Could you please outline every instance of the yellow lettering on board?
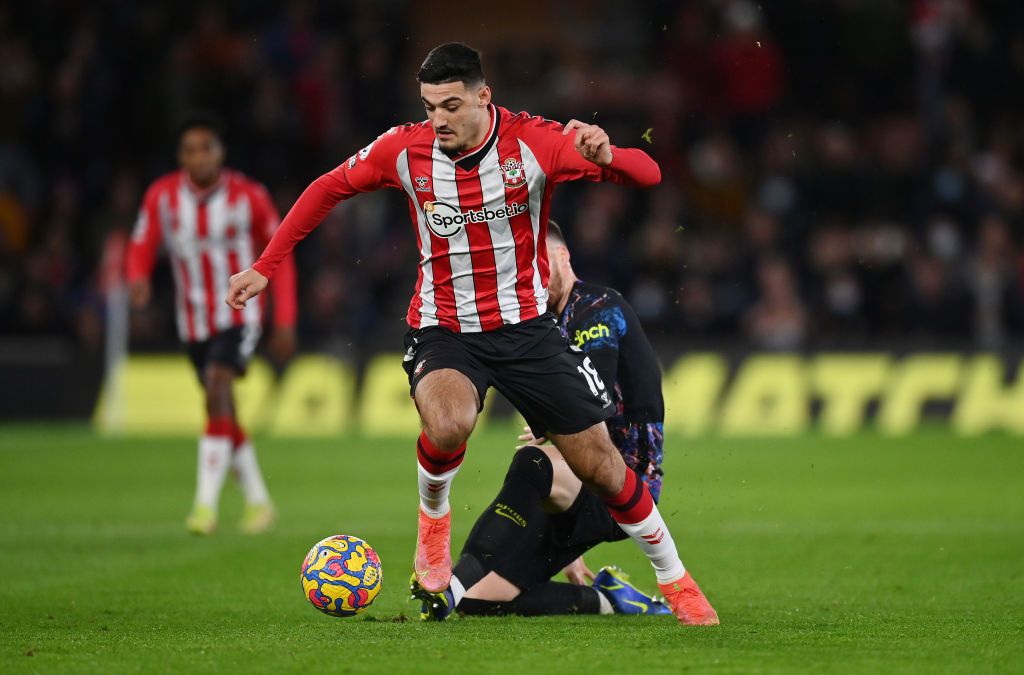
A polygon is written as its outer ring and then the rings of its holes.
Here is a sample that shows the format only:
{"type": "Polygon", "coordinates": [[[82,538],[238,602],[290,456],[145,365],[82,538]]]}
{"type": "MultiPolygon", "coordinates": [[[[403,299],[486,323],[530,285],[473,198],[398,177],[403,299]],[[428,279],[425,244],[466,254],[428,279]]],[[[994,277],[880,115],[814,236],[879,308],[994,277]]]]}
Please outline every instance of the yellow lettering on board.
{"type": "Polygon", "coordinates": [[[888,386],[879,411],[878,426],[883,433],[891,435],[901,435],[909,433],[920,425],[924,403],[929,400],[954,399],[959,380],[961,367],[961,357],[955,354],[918,354],[906,357],[892,369],[888,386]]]}
{"type": "Polygon", "coordinates": [[[960,435],[974,435],[993,430],[1003,430],[1018,434],[1024,434],[1024,362],[1019,365],[1015,383],[1004,385],[1005,365],[996,355],[980,355],[973,358],[965,367],[963,382],[952,416],[952,427],[960,435]]]}
{"type": "Polygon", "coordinates": [[[810,378],[813,393],[824,401],[818,420],[821,431],[830,435],[848,435],[862,428],[868,402],[882,394],[891,364],[890,356],[882,354],[821,354],[814,358],[810,365],[810,378]]]}
{"type": "Polygon", "coordinates": [[[665,428],[667,433],[694,436],[711,431],[715,422],[716,404],[728,374],[728,366],[724,358],[715,353],[695,353],[679,358],[663,376],[663,391],[665,406],[665,428]]]}
{"type": "Polygon", "coordinates": [[[284,373],[271,417],[270,433],[280,436],[331,436],[347,431],[350,425],[355,398],[355,379],[348,365],[334,357],[323,355],[307,355],[295,359],[284,373]]]}
{"type": "Polygon", "coordinates": [[[742,365],[722,407],[721,418],[721,434],[735,436],[789,436],[804,432],[808,428],[809,412],[808,382],[802,357],[795,355],[756,355],[748,358],[742,365]]]}

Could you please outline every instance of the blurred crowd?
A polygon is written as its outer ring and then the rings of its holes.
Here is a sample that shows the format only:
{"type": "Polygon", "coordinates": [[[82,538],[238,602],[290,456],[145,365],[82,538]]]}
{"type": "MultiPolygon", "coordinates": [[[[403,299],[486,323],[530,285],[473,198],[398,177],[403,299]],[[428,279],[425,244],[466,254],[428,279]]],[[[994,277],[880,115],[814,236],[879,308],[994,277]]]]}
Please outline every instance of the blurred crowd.
{"type": "MultiPolygon", "coordinates": [[[[563,121],[578,118],[603,124],[616,144],[644,147],[663,167],[663,185],[647,194],[606,185],[568,185],[557,191],[552,213],[567,232],[577,274],[621,288],[655,338],[743,342],[766,350],[923,343],[999,349],[1024,336],[1024,10],[1018,2],[835,0],[606,2],[533,3],[544,12],[515,14],[523,29],[520,39],[487,38],[486,24],[464,39],[482,49],[497,103],[563,121]],[[549,25],[531,32],[530,21],[549,25]]],[[[283,214],[306,184],[394,124],[423,118],[413,74],[427,48],[414,32],[431,10],[405,1],[332,3],[295,0],[284,3],[90,3],[47,1],[0,7],[0,335],[70,335],[86,349],[102,344],[107,257],[130,229],[146,183],[174,166],[174,122],[189,108],[212,108],[227,120],[229,163],[268,184],[283,214]]],[[[300,338],[306,348],[373,348],[399,334],[415,274],[415,247],[400,194],[361,196],[336,210],[297,252],[300,272],[300,338]]],[[[165,348],[174,345],[171,275],[159,267],[154,307],[132,316],[133,338],[140,347],[165,348]]]]}

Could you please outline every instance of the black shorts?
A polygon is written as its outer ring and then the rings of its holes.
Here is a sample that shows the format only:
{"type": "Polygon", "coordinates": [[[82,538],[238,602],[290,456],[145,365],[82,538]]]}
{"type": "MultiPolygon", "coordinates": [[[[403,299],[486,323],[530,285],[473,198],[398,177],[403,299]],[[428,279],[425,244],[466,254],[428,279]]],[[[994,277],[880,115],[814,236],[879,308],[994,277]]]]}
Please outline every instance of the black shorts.
{"type": "Polygon", "coordinates": [[[201,382],[204,380],[204,374],[208,364],[215,363],[233,368],[238,375],[244,375],[259,338],[259,329],[251,326],[237,326],[215,334],[209,340],[186,343],[189,357],[201,382]]]}
{"type": "Polygon", "coordinates": [[[562,571],[566,566],[600,543],[620,541],[627,538],[626,534],[611,516],[605,503],[592,491],[583,487],[571,508],[562,514],[546,515],[542,519],[533,518],[529,526],[537,529],[526,539],[533,544],[519,546],[500,555],[479,560],[485,571],[493,571],[524,591],[550,580],[562,571]]]}
{"type": "Polygon", "coordinates": [[[540,317],[492,331],[476,333],[456,333],[440,326],[409,330],[405,339],[406,352],[403,364],[410,380],[410,393],[414,395],[417,384],[427,373],[441,369],[453,369],[467,376],[477,389],[481,408],[488,388],[492,386],[504,395],[524,417],[537,437],[550,433],[567,434],[577,433],[605,420],[616,412],[610,396],[589,358],[579,350],[570,347],[558,328],[554,314],[546,313],[540,317]]]}

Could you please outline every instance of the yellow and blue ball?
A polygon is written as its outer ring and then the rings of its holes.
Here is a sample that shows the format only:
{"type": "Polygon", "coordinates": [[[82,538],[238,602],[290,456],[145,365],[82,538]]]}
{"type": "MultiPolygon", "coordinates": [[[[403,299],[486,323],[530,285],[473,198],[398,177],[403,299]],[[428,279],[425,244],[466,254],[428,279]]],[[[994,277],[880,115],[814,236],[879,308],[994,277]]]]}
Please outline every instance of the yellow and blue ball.
{"type": "Polygon", "coordinates": [[[301,579],[304,594],[317,609],[332,616],[344,617],[358,614],[370,606],[380,591],[382,582],[382,570],[380,560],[375,551],[363,540],[353,536],[336,535],[324,539],[313,546],[303,561],[301,579]]]}

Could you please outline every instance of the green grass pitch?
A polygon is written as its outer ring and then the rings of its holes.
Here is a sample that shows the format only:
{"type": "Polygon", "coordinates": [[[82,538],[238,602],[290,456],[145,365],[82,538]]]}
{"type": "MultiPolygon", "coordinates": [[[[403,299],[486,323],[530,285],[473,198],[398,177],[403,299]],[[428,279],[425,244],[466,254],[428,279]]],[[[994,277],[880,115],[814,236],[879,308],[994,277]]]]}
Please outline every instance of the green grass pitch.
{"type": "MultiPolygon", "coordinates": [[[[281,517],[273,534],[252,538],[235,532],[241,497],[232,486],[223,495],[221,532],[208,539],[189,537],[181,525],[194,489],[194,440],[100,439],[82,428],[0,428],[0,672],[349,672],[353,673],[610,672],[1022,672],[1024,664],[1024,443],[1001,436],[967,440],[934,431],[899,440],[866,435],[840,441],[810,435],[796,440],[668,439],[663,509],[687,563],[722,616],[722,627],[681,629],[671,618],[603,617],[461,619],[442,624],[421,624],[406,594],[416,523],[415,465],[412,439],[385,441],[354,437],[295,441],[264,439],[257,444],[281,517]],[[377,549],[384,564],[384,590],[366,615],[338,620],[317,613],[300,593],[299,564],[311,544],[338,531],[364,537],[377,549]]],[[[456,553],[475,517],[497,490],[515,441],[509,428],[477,434],[453,490],[456,553]]],[[[586,558],[592,568],[617,562],[644,588],[654,590],[653,574],[630,542],[600,547],[586,558]]]]}

